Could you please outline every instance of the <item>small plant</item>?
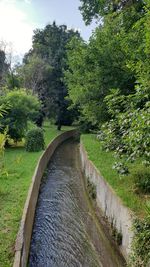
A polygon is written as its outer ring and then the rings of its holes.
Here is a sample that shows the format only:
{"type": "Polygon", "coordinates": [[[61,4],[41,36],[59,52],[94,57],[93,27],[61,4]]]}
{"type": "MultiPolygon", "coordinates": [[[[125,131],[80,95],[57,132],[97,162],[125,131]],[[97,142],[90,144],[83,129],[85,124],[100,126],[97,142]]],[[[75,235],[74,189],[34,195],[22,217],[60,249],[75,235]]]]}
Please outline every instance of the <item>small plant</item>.
{"type": "Polygon", "coordinates": [[[117,230],[115,226],[115,224],[114,226],[112,222],[111,226],[112,232],[112,236],[115,241],[116,242],[118,246],[122,245],[122,233],[117,231],[117,230]]]}
{"type": "Polygon", "coordinates": [[[118,232],[116,236],[116,241],[118,245],[118,246],[122,245],[122,233],[118,232]]]}
{"type": "Polygon", "coordinates": [[[26,151],[32,152],[36,152],[44,149],[45,144],[44,141],[44,137],[43,130],[39,128],[35,128],[29,131],[28,132],[26,138],[26,151]]]}
{"type": "Polygon", "coordinates": [[[88,177],[87,182],[87,187],[89,194],[90,198],[94,200],[96,199],[96,187],[89,179],[88,177]]]}
{"type": "Polygon", "coordinates": [[[136,188],[139,192],[146,193],[150,193],[150,167],[147,167],[143,165],[140,165],[132,174],[132,175],[136,188]]]}

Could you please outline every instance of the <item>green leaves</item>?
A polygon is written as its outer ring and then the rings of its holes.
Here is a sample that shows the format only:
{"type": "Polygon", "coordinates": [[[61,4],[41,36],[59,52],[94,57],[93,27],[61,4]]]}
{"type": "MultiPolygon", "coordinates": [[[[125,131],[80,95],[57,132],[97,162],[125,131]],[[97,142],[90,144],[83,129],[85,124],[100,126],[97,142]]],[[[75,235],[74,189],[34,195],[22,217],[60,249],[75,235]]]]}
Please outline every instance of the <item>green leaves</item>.
{"type": "Polygon", "coordinates": [[[1,123],[2,127],[1,131],[7,127],[8,127],[8,133],[9,137],[16,141],[16,142],[20,140],[24,137],[26,129],[27,129],[27,121],[30,120],[34,120],[39,112],[40,104],[37,98],[38,97],[31,95],[28,91],[28,95],[24,89],[20,90],[16,90],[6,93],[7,94],[0,98],[0,105],[2,104],[6,107],[6,111],[7,111],[0,120],[0,125],[1,123]]]}
{"type": "Polygon", "coordinates": [[[134,222],[134,234],[135,232],[134,239],[132,245],[132,252],[130,258],[130,266],[137,267],[135,266],[141,267],[145,267],[149,265],[150,255],[150,218],[148,215],[147,218],[142,220],[138,219],[137,218],[134,222]]]}
{"type": "Polygon", "coordinates": [[[47,116],[56,120],[56,122],[61,119],[61,123],[70,125],[73,122],[74,118],[67,110],[69,103],[65,98],[68,95],[67,88],[64,81],[64,70],[66,71],[68,68],[66,60],[66,55],[67,45],[71,38],[75,36],[79,37],[79,33],[73,30],[69,30],[66,25],[62,25],[58,26],[54,21],[52,24],[48,24],[43,30],[38,29],[34,31],[33,40],[33,47],[25,57],[24,60],[24,64],[21,70],[21,75],[23,78],[24,86],[32,90],[33,92],[38,94],[38,96],[42,103],[42,112],[47,116]]]}
{"type": "MultiPolygon", "coordinates": [[[[140,157],[142,157],[145,164],[148,165],[150,164],[150,101],[146,101],[148,95],[143,93],[143,97],[141,98],[140,92],[138,89],[135,94],[129,95],[127,96],[121,95],[119,90],[115,90],[113,89],[109,95],[105,97],[105,100],[108,111],[112,119],[108,122],[102,125],[101,130],[102,131],[100,135],[98,135],[103,144],[103,147],[107,150],[114,150],[116,155],[121,159],[125,159],[127,163],[129,161],[131,162],[140,157]],[[139,105],[139,101],[141,101],[144,100],[142,104],[139,105]]],[[[116,169],[121,170],[117,168],[120,167],[119,166],[117,162],[116,169]]]]}
{"type": "Polygon", "coordinates": [[[25,147],[26,147],[26,151],[32,152],[36,152],[44,149],[45,145],[44,138],[43,130],[39,128],[33,128],[33,129],[27,132],[26,138],[26,142],[25,147]]]}

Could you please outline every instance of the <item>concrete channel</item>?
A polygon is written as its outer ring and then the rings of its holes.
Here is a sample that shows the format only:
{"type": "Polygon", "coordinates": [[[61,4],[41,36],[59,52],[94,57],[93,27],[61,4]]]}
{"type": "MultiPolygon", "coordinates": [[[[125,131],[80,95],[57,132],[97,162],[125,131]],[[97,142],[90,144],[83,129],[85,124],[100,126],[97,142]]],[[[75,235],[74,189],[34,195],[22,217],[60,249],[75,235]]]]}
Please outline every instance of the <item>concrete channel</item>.
{"type": "Polygon", "coordinates": [[[98,217],[88,196],[86,188],[86,178],[83,173],[83,153],[81,154],[81,149],[79,143],[75,141],[76,131],[72,130],[62,134],[55,139],[48,147],[40,159],[34,174],[25,207],[16,243],[16,249],[14,267],[23,267],[27,266],[32,267],[117,267],[126,266],[126,261],[111,238],[108,234],[108,226],[104,221],[103,211],[98,210],[99,215],[98,217]]]}

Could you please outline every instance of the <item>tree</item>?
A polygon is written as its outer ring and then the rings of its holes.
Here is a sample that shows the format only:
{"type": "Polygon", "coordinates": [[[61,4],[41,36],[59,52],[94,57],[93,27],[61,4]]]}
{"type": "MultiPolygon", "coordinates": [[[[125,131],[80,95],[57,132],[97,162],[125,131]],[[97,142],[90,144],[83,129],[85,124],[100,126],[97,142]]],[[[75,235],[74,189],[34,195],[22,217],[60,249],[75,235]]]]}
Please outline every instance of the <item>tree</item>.
{"type": "Polygon", "coordinates": [[[116,12],[120,13],[120,12],[134,6],[135,7],[137,11],[143,11],[144,1],[142,0],[98,0],[92,1],[94,0],[80,0],[81,4],[81,5],[79,8],[82,14],[84,20],[87,25],[90,24],[93,18],[98,19],[102,16],[102,17],[108,15],[108,14],[112,14],[116,12]]]}
{"type": "Polygon", "coordinates": [[[6,55],[4,51],[0,49],[0,88],[1,88],[3,84],[4,86],[5,78],[6,74],[8,70],[8,64],[6,62],[6,55]]]}
{"type": "Polygon", "coordinates": [[[0,119],[0,123],[2,126],[0,130],[0,132],[4,133],[4,129],[8,128],[8,136],[14,140],[16,142],[22,139],[25,135],[27,128],[27,122],[30,120],[34,121],[39,111],[40,105],[40,104],[36,96],[32,96],[29,92],[28,95],[24,89],[19,89],[21,90],[16,90],[9,92],[6,93],[6,95],[2,96],[0,100],[0,105],[2,105],[5,107],[6,111],[0,119]]]}
{"type": "Polygon", "coordinates": [[[64,117],[64,114],[67,114],[68,102],[65,98],[67,95],[67,89],[64,83],[64,78],[63,69],[67,69],[66,58],[66,45],[73,36],[79,36],[79,33],[72,30],[68,30],[66,25],[57,26],[55,22],[51,25],[47,25],[43,30],[36,29],[34,33],[33,40],[33,49],[30,50],[28,54],[25,55],[24,60],[24,65],[22,70],[26,76],[25,81],[31,83],[25,86],[29,87],[38,94],[43,104],[44,110],[47,116],[54,118],[62,124],[70,124],[73,120],[73,118],[64,117]],[[34,71],[31,75],[31,68],[34,71]]]}
{"type": "Polygon", "coordinates": [[[50,74],[51,70],[51,66],[47,64],[46,63],[43,59],[34,54],[28,58],[28,62],[19,68],[18,67],[18,71],[22,79],[24,87],[30,90],[32,90],[33,94],[34,94],[38,93],[40,97],[40,94],[44,88],[44,84],[46,80],[50,74]]]}
{"type": "Polygon", "coordinates": [[[94,34],[92,36],[88,45],[81,40],[74,38],[70,43],[68,50],[68,69],[65,73],[67,87],[68,85],[69,95],[73,103],[80,105],[82,112],[86,119],[94,124],[100,124],[109,118],[104,100],[105,97],[111,88],[119,88],[123,94],[128,94],[134,92],[135,70],[128,67],[127,62],[130,57],[127,53],[122,44],[123,40],[124,32],[120,27],[122,17],[118,16],[115,18],[108,17],[105,21],[104,25],[96,29],[94,34]]]}

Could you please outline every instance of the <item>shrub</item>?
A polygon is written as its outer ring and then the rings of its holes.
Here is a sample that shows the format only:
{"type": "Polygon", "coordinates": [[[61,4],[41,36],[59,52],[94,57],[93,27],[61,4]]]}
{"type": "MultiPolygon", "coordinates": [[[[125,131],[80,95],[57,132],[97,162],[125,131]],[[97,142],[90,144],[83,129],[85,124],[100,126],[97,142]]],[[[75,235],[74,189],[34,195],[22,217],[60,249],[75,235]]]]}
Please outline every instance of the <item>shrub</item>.
{"type": "Polygon", "coordinates": [[[28,132],[26,138],[26,151],[32,152],[36,152],[41,150],[44,149],[45,144],[44,141],[44,137],[43,130],[39,128],[34,128],[36,129],[33,129],[29,131],[28,132]]]}
{"type": "Polygon", "coordinates": [[[127,175],[129,172],[128,168],[125,164],[124,162],[115,162],[115,163],[112,167],[112,169],[116,169],[117,171],[120,175],[127,175]]]}
{"type": "Polygon", "coordinates": [[[150,193],[150,167],[147,167],[143,165],[139,166],[134,172],[133,170],[132,176],[137,189],[142,192],[145,193],[150,193]]]}
{"type": "Polygon", "coordinates": [[[149,266],[150,258],[150,216],[149,216],[142,220],[136,219],[134,222],[134,238],[132,244],[132,251],[130,257],[130,262],[129,266],[136,267],[147,267],[149,266]]]}
{"type": "Polygon", "coordinates": [[[3,133],[7,126],[8,128],[8,136],[16,142],[21,140],[25,135],[27,129],[27,125],[28,121],[34,121],[37,116],[39,113],[40,104],[37,97],[30,94],[32,93],[29,92],[27,93],[25,89],[15,90],[8,92],[0,98],[0,107],[2,107],[3,106],[6,112],[2,114],[4,115],[0,117],[0,125],[2,125],[1,129],[0,127],[0,132],[3,133]]]}

